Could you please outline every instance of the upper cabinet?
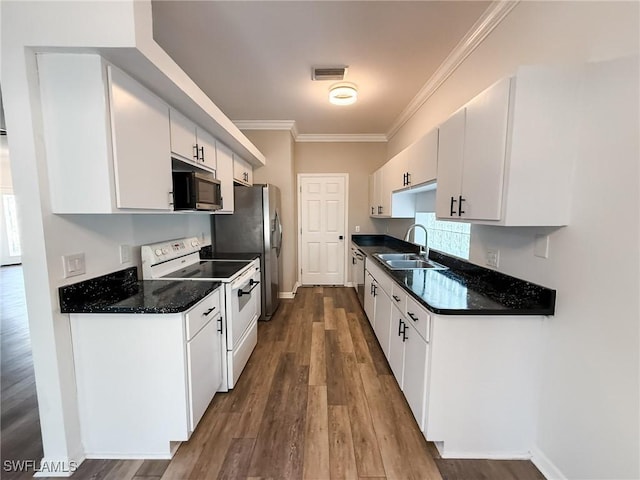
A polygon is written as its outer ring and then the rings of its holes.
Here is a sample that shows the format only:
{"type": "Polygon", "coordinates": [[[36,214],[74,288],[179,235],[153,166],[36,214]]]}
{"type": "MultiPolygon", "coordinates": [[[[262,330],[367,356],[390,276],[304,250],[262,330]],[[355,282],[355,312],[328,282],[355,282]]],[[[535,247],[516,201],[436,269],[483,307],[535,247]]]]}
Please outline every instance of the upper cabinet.
{"type": "Polygon", "coordinates": [[[389,168],[389,172],[392,177],[388,181],[388,187],[392,191],[396,191],[409,188],[415,188],[436,181],[438,156],[438,129],[436,128],[429,132],[417,141],[390,159],[386,164],[389,168]]]}
{"type": "Polygon", "coordinates": [[[252,185],[252,166],[203,129],[159,98],[139,83],[98,55],[45,53],[37,55],[37,59],[43,116],[44,136],[52,212],[62,214],[91,213],[136,213],[173,211],[172,170],[188,170],[213,173],[221,182],[224,205],[220,213],[234,213],[234,171],[244,185],[252,185]]]}
{"type": "Polygon", "coordinates": [[[411,190],[434,183],[436,178],[438,155],[438,129],[433,129],[419,140],[394,156],[371,176],[369,196],[370,202],[370,216],[388,218],[413,218],[415,214],[415,196],[411,194],[411,190]]]}
{"type": "Polygon", "coordinates": [[[537,67],[526,67],[519,70],[516,76],[499,81],[477,96],[441,125],[439,143],[436,206],[438,218],[457,219],[479,223],[510,226],[560,226],[569,224],[571,179],[576,149],[575,116],[579,84],[577,72],[537,67]]]}
{"type": "Polygon", "coordinates": [[[215,139],[204,130],[198,127],[190,120],[174,109],[170,109],[171,152],[174,157],[209,171],[215,172],[216,166],[216,160],[215,139]]]}
{"type": "Polygon", "coordinates": [[[234,213],[234,162],[233,153],[230,149],[220,142],[216,142],[217,173],[221,182],[222,208],[214,212],[217,214],[230,214],[234,213]]]}
{"type": "Polygon", "coordinates": [[[253,186],[253,169],[251,165],[241,157],[234,153],[233,156],[233,178],[236,183],[247,186],[253,186]]]}
{"type": "Polygon", "coordinates": [[[52,211],[56,213],[101,213],[172,210],[171,199],[172,184],[169,136],[169,113],[167,105],[135,81],[116,68],[108,65],[98,55],[38,54],[37,59],[43,116],[44,134],[52,211]]]}

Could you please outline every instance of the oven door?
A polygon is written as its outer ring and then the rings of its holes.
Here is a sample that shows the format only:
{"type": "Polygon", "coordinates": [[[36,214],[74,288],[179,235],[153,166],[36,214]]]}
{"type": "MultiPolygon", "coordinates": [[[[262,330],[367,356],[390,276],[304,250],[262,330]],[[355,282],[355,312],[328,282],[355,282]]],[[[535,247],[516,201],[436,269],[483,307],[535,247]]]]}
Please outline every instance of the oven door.
{"type": "Polygon", "coordinates": [[[237,346],[246,331],[254,321],[257,321],[260,309],[260,271],[252,268],[232,282],[230,294],[231,313],[228,317],[232,324],[227,331],[230,336],[228,339],[228,344],[233,350],[237,346]]]}

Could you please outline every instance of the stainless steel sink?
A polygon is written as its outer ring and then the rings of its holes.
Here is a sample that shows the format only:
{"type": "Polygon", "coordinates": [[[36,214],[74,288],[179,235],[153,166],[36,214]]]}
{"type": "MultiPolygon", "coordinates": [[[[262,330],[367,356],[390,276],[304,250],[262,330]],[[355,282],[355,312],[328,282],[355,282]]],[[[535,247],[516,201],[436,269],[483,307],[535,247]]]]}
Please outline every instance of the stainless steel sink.
{"type": "Polygon", "coordinates": [[[399,253],[397,254],[374,254],[382,261],[384,266],[392,270],[405,270],[424,269],[443,270],[449,268],[426,259],[417,254],[405,254],[399,253]]]}
{"type": "Polygon", "coordinates": [[[387,254],[377,254],[375,255],[383,261],[406,260],[424,260],[420,255],[411,253],[389,253],[387,254]]]}

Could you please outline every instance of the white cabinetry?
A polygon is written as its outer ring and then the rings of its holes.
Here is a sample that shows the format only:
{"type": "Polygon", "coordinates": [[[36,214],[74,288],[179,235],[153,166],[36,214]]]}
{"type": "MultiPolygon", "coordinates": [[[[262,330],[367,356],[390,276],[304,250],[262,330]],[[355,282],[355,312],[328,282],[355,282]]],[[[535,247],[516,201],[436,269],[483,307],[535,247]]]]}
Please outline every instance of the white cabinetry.
{"type": "Polygon", "coordinates": [[[397,191],[408,188],[413,188],[436,181],[438,154],[438,130],[437,128],[430,131],[414,143],[400,152],[389,160],[386,165],[390,165],[390,172],[393,177],[388,184],[392,191],[397,191]]]}
{"type": "Polygon", "coordinates": [[[214,212],[217,214],[232,214],[234,211],[234,182],[233,178],[234,174],[234,164],[233,153],[230,149],[220,142],[216,142],[217,164],[217,178],[221,181],[222,208],[214,212]]]}
{"type": "Polygon", "coordinates": [[[185,313],[167,314],[71,314],[70,317],[82,441],[88,458],[171,458],[171,442],[188,440],[217,390],[222,388],[222,374],[226,350],[219,288],[185,313]]]}
{"type": "Polygon", "coordinates": [[[253,186],[253,169],[251,165],[246,161],[236,154],[233,155],[234,162],[233,175],[234,181],[243,185],[248,186],[253,186]]]}
{"type": "Polygon", "coordinates": [[[172,188],[168,107],[157,97],[115,67],[108,66],[99,55],[51,54],[37,55],[43,117],[44,135],[52,209],[53,213],[104,213],[172,210],[171,195],[172,188]]]}
{"type": "Polygon", "coordinates": [[[179,112],[172,108],[170,114],[171,152],[174,157],[186,162],[210,171],[215,171],[216,167],[216,158],[215,139],[207,132],[198,126],[179,112]]]}
{"type": "Polygon", "coordinates": [[[501,80],[478,95],[440,126],[438,167],[437,218],[472,220],[476,223],[515,226],[556,226],[567,225],[569,221],[572,171],[576,153],[576,99],[579,92],[578,72],[536,67],[523,67],[515,76],[501,80]]]}
{"type": "Polygon", "coordinates": [[[443,316],[430,313],[375,263],[366,259],[367,283],[365,311],[369,319],[375,318],[374,330],[396,379],[425,438],[435,442],[443,458],[527,458],[534,439],[535,400],[539,386],[537,369],[540,347],[542,316],[443,316]],[[392,304],[389,318],[386,301],[392,304]]]}
{"type": "Polygon", "coordinates": [[[393,193],[392,179],[399,177],[395,171],[397,165],[387,163],[371,175],[370,182],[370,216],[384,218],[413,218],[415,211],[415,197],[412,195],[407,195],[403,193],[393,193]]]}

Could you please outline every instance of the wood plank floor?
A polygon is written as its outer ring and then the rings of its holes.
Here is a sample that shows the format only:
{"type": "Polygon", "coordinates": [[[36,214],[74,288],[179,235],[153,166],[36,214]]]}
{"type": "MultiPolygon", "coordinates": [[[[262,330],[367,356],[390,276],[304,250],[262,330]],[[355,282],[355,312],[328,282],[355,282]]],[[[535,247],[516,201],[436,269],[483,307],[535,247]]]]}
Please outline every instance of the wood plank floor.
{"type": "Polygon", "coordinates": [[[270,479],[370,479],[519,480],[545,480],[530,462],[510,462],[439,459],[435,447],[424,440],[398,387],[374,335],[351,289],[308,287],[299,289],[295,300],[285,300],[271,322],[259,323],[259,342],[236,387],[229,393],[217,394],[190,441],[182,444],[171,461],[146,461],[86,460],[72,477],[80,479],[270,479]]]}

